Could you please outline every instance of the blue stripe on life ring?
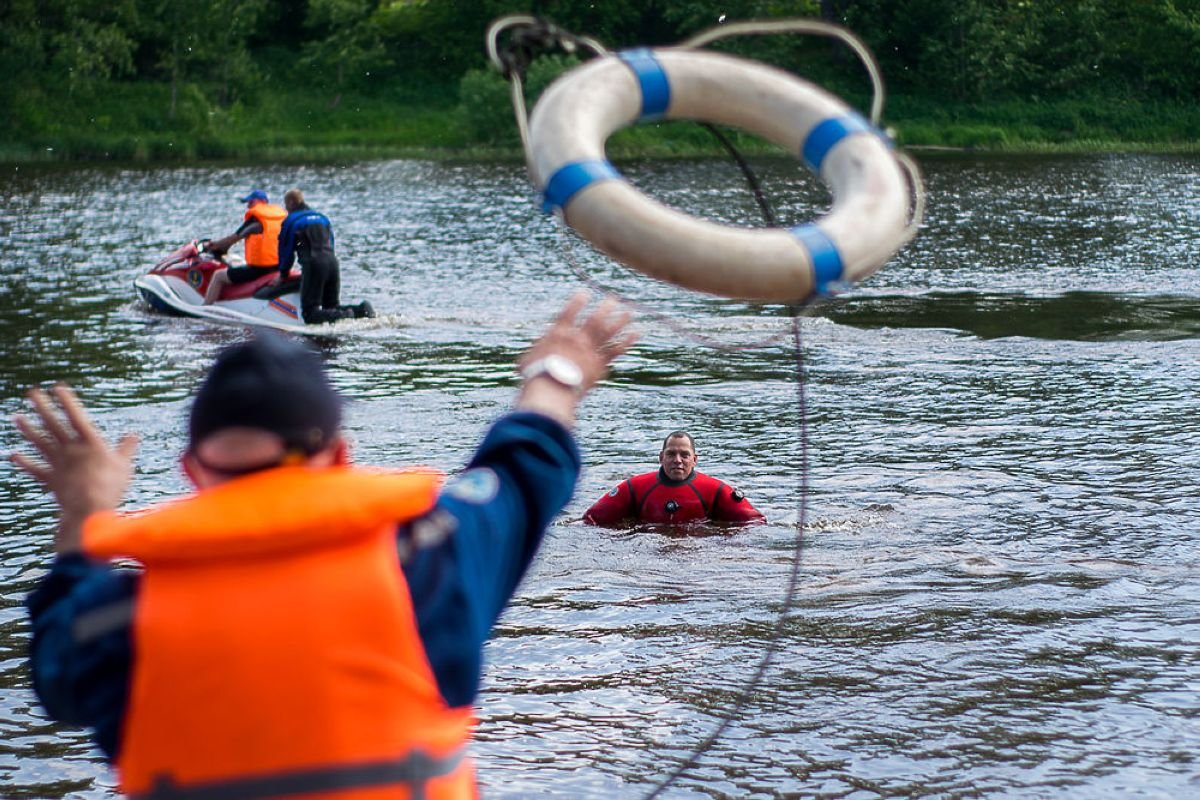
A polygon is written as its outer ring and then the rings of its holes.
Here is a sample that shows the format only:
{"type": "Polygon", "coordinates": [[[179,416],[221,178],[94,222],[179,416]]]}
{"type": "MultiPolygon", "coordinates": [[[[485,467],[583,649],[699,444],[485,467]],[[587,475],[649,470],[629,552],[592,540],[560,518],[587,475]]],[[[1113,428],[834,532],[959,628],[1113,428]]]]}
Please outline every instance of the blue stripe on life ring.
{"type": "Polygon", "coordinates": [[[812,222],[792,228],[791,232],[809,252],[814,271],[814,292],[823,295],[830,294],[830,285],[841,281],[844,269],[842,260],[836,246],[825,232],[812,222]]]}
{"type": "Polygon", "coordinates": [[[542,211],[548,214],[558,209],[563,209],[576,193],[597,181],[620,179],[620,174],[608,160],[594,159],[568,163],[557,169],[551,176],[542,192],[542,211]]]}
{"type": "Polygon", "coordinates": [[[647,48],[639,48],[618,52],[618,57],[632,70],[640,85],[642,97],[642,104],[639,121],[646,121],[660,118],[666,113],[671,97],[670,82],[662,67],[654,56],[653,51],[647,48]]]}
{"type": "Polygon", "coordinates": [[[814,127],[809,133],[802,146],[802,156],[813,171],[819,173],[825,157],[841,140],[850,135],[863,132],[876,132],[866,119],[853,112],[840,117],[833,117],[826,119],[814,127]]]}

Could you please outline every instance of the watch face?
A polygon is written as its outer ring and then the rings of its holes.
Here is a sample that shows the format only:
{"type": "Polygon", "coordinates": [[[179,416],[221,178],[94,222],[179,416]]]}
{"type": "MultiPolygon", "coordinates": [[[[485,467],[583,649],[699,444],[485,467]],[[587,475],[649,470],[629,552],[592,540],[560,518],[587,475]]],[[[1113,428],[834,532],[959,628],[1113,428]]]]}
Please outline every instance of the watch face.
{"type": "Polygon", "coordinates": [[[583,373],[577,364],[562,355],[552,354],[529,364],[521,373],[524,380],[530,380],[541,375],[545,375],[560,384],[572,389],[581,389],[583,382],[583,373]]]}
{"type": "Polygon", "coordinates": [[[575,363],[560,355],[551,355],[546,357],[544,364],[545,371],[555,380],[565,385],[576,388],[582,384],[582,371],[575,363]]]}

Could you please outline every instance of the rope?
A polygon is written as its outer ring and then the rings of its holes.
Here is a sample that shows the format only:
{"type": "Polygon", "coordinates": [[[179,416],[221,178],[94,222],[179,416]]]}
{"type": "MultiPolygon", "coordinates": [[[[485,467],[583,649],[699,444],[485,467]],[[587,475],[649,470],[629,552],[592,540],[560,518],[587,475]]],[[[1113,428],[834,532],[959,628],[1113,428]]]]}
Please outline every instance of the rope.
{"type": "MultiPolygon", "coordinates": [[[[626,304],[655,319],[687,339],[718,350],[733,351],[765,347],[791,337],[795,351],[798,424],[800,443],[799,496],[792,564],[781,608],[773,623],[762,657],[728,709],[721,715],[715,728],[667,775],[650,790],[645,800],[654,800],[697,765],[746,708],[778,655],[786,624],[797,605],[804,528],[807,522],[808,470],[809,463],[806,385],[801,322],[805,305],[790,305],[791,329],[766,339],[743,345],[730,345],[686,328],[670,316],[605,287],[589,275],[575,260],[565,220],[558,214],[565,261],[587,286],[621,298],[626,304]]],[[[497,19],[488,30],[487,45],[490,60],[512,84],[511,100],[528,166],[534,163],[529,143],[528,120],[521,78],[537,49],[559,46],[569,54],[585,48],[598,57],[609,54],[597,41],[570,33],[532,16],[512,16],[497,19]],[[498,43],[501,33],[512,28],[508,48],[502,50],[498,43]]],[[[869,122],[879,128],[884,106],[883,81],[876,62],[864,44],[846,29],[820,21],[799,19],[730,23],[711,29],[678,44],[680,48],[695,49],[729,36],[786,33],[807,33],[835,38],[849,46],[867,69],[873,89],[869,122]]],[[[913,239],[923,219],[925,204],[923,183],[916,163],[907,154],[895,153],[905,172],[912,193],[911,216],[905,232],[904,244],[913,239]]],[[[713,134],[741,169],[768,227],[776,227],[776,218],[751,168],[727,137],[710,124],[701,123],[713,134]]]]}
{"type": "MultiPolygon", "coordinates": [[[[618,297],[624,304],[653,319],[680,336],[701,345],[721,351],[734,352],[765,348],[777,344],[793,335],[787,329],[766,338],[743,344],[730,344],[699,332],[679,322],[671,315],[627,296],[623,293],[596,280],[578,263],[571,248],[570,237],[573,232],[560,221],[560,236],[563,257],[577,278],[589,288],[597,292],[618,297]]],[[[800,316],[805,304],[792,307],[794,315],[800,316]]]]}
{"type": "Polygon", "coordinates": [[[510,93],[526,163],[531,164],[533,160],[529,142],[528,117],[524,98],[523,79],[529,64],[542,52],[557,48],[571,55],[585,49],[595,56],[604,56],[609,52],[603,45],[590,37],[576,35],[543,19],[526,15],[510,15],[496,20],[490,25],[486,34],[486,47],[490,61],[510,83],[510,93]],[[507,47],[501,48],[499,43],[500,35],[506,31],[510,31],[507,47]]]}
{"type": "Polygon", "coordinates": [[[845,28],[821,21],[804,19],[753,21],[726,24],[705,31],[680,43],[679,47],[687,49],[698,48],[720,39],[733,36],[787,33],[808,33],[836,38],[852,49],[866,68],[872,84],[873,96],[870,114],[870,123],[879,127],[884,105],[884,89],[881,73],[873,56],[863,42],[845,28]]]}
{"type": "MultiPolygon", "coordinates": [[[[748,704],[765,677],[777,654],[787,620],[796,607],[803,545],[803,532],[807,517],[808,475],[808,436],[801,319],[804,305],[789,306],[791,327],[777,335],[743,345],[731,345],[685,327],[673,317],[601,284],[579,265],[570,244],[571,232],[559,214],[558,221],[564,258],[577,277],[590,288],[620,297],[624,303],[653,318],[686,339],[720,351],[741,351],[768,347],[790,337],[793,341],[796,361],[796,377],[800,454],[798,509],[791,571],[784,594],[783,606],[776,618],[762,657],[750,677],[738,691],[733,702],[720,717],[715,728],[691,750],[690,754],[645,795],[645,800],[657,798],[695,766],[704,755],[712,749],[748,704]]],[[[714,128],[706,125],[728,149],[741,168],[755,194],[765,219],[773,225],[774,215],[751,168],[732,144],[714,128]]]]}
{"type": "MultiPolygon", "coordinates": [[[[818,20],[793,19],[751,21],[725,24],[708,30],[682,42],[677,46],[687,49],[694,49],[731,36],[791,33],[806,33],[834,38],[848,46],[857,56],[867,72],[872,86],[872,100],[869,115],[870,123],[880,130],[885,100],[885,92],[881,72],[874,57],[864,43],[847,29],[818,20]]],[[[901,151],[894,151],[895,156],[905,171],[912,195],[912,211],[901,246],[911,241],[915,236],[923,220],[925,205],[925,194],[919,167],[911,157],[901,151]]]]}
{"type": "Polygon", "coordinates": [[[774,621],[766,647],[754,671],[711,733],[693,749],[690,755],[655,786],[646,796],[645,800],[654,800],[696,765],[700,758],[711,749],[748,704],[754,692],[761,683],[780,650],[779,643],[783,638],[786,623],[797,605],[804,528],[807,516],[808,476],[808,435],[805,386],[806,382],[802,347],[801,316],[793,312],[791,329],[796,357],[796,378],[800,455],[798,511],[791,569],[784,595],[783,606],[774,621]]]}
{"type": "Polygon", "coordinates": [[[754,196],[768,228],[777,226],[775,214],[767,201],[755,174],[741,154],[727,137],[720,130],[710,123],[699,123],[711,133],[726,150],[742,172],[754,196]]]}
{"type": "MultiPolygon", "coordinates": [[[[738,691],[733,702],[720,717],[715,728],[691,750],[690,754],[646,795],[645,800],[656,798],[692,769],[706,753],[710,751],[739,716],[763,681],[778,652],[785,625],[797,603],[804,528],[807,518],[808,472],[808,436],[802,338],[802,305],[790,306],[791,324],[789,329],[769,338],[742,345],[732,345],[698,333],[684,326],[673,317],[632,299],[599,283],[578,264],[570,244],[570,231],[559,215],[558,220],[564,258],[576,276],[590,288],[620,297],[624,303],[655,319],[684,338],[720,351],[740,351],[767,347],[789,337],[793,340],[796,362],[796,377],[800,454],[798,509],[792,563],[782,608],[776,618],[762,657],[750,677],[738,691]]],[[[706,125],[730,152],[741,168],[755,194],[765,219],[773,225],[774,215],[752,170],[732,144],[714,128],[706,125]]]]}

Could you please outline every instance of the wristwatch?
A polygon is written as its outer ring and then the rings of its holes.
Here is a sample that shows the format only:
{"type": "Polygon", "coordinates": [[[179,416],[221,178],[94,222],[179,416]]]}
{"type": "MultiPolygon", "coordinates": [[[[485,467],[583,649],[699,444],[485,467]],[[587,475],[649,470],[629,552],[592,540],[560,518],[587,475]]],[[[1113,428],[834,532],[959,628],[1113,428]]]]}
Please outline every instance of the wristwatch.
{"type": "Polygon", "coordinates": [[[577,364],[564,356],[557,354],[551,354],[534,361],[525,366],[521,371],[521,376],[526,382],[543,375],[560,384],[578,393],[582,388],[583,382],[583,372],[577,364]]]}

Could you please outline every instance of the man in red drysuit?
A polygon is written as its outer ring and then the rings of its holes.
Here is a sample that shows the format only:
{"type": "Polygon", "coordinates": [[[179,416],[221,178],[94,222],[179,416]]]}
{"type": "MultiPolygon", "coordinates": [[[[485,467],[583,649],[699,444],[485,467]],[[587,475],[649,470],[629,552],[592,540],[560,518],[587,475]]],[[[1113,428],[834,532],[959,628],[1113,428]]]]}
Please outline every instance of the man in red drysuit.
{"type": "Polygon", "coordinates": [[[764,515],[755,508],[741,491],[715,478],[696,471],[697,455],[693,437],[685,431],[679,430],[667,435],[659,456],[660,470],[627,478],[593,504],[584,515],[583,520],[596,525],[613,526],[629,522],[668,523],[690,523],[712,521],[745,524],[766,522],[764,515]]]}

